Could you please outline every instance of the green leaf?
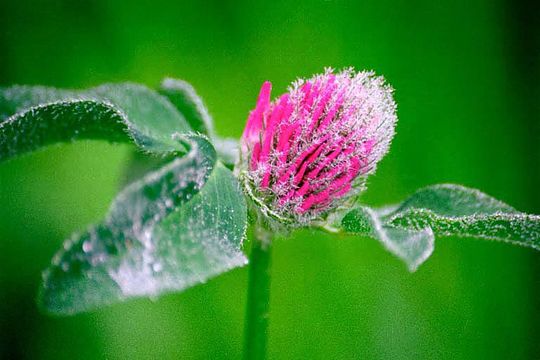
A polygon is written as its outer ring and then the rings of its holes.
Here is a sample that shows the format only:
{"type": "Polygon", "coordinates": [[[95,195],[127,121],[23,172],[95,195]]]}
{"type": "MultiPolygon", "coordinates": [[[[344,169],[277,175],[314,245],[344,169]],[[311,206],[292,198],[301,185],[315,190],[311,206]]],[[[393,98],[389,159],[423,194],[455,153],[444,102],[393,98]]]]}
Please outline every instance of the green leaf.
{"type": "Polygon", "coordinates": [[[342,220],[342,228],[347,232],[371,237],[379,240],[386,249],[404,261],[407,265],[410,271],[414,271],[432,254],[434,247],[434,236],[432,230],[428,227],[416,230],[403,229],[389,226],[384,223],[380,213],[368,207],[358,207],[349,212],[342,220]]]}
{"type": "Polygon", "coordinates": [[[207,109],[202,100],[191,85],[185,81],[171,78],[165,78],[162,82],[159,90],[160,94],[166,96],[169,100],[185,118],[193,130],[206,135],[210,136],[214,135],[213,121],[207,109]]]}
{"type": "Polygon", "coordinates": [[[439,236],[463,236],[507,242],[540,250],[540,216],[521,213],[508,205],[477,190],[449,184],[429,186],[419,190],[399,205],[378,210],[366,208],[355,208],[344,216],[341,223],[344,231],[370,236],[379,240],[393,253],[405,261],[411,270],[416,269],[433,252],[433,234],[439,236]]]}
{"type": "Polygon", "coordinates": [[[435,213],[444,216],[456,217],[463,216],[483,214],[491,214],[499,212],[506,213],[518,213],[515,209],[508,205],[475,189],[467,188],[459,185],[449,184],[439,184],[420,189],[403,202],[393,213],[401,213],[409,209],[429,209],[435,213]]]}
{"type": "Polygon", "coordinates": [[[164,293],[182,290],[236,267],[245,265],[247,261],[240,247],[245,236],[247,219],[245,199],[236,180],[230,171],[217,161],[214,149],[208,141],[199,137],[189,137],[191,151],[185,157],[176,159],[159,170],[149,173],[142,179],[130,185],[118,195],[104,221],[67,241],[63,248],[55,257],[52,265],[44,274],[44,280],[40,295],[40,304],[46,311],[57,314],[70,314],[89,310],[135,297],[155,297],[164,293]]]}
{"type": "Polygon", "coordinates": [[[126,83],[103,85],[86,91],[64,90],[38,86],[16,86],[8,88],[0,88],[0,161],[51,144],[82,139],[103,139],[111,141],[132,141],[146,152],[161,153],[176,151],[185,151],[180,143],[174,139],[174,134],[185,134],[193,132],[184,116],[163,96],[141,85],[126,83]]]}
{"type": "Polygon", "coordinates": [[[173,105],[182,113],[190,125],[192,129],[200,133],[208,135],[212,140],[221,161],[232,168],[238,159],[238,153],[239,145],[237,139],[221,138],[215,134],[213,122],[212,118],[202,100],[190,84],[182,80],[167,78],[162,81],[159,92],[168,98],[173,105]]]}
{"type": "Polygon", "coordinates": [[[397,209],[386,216],[387,223],[393,226],[406,229],[417,229],[430,227],[437,236],[464,236],[501,241],[532,248],[540,250],[540,216],[521,213],[508,205],[476,190],[456,185],[443,184],[429,187],[418,191],[407,200],[397,209]]]}

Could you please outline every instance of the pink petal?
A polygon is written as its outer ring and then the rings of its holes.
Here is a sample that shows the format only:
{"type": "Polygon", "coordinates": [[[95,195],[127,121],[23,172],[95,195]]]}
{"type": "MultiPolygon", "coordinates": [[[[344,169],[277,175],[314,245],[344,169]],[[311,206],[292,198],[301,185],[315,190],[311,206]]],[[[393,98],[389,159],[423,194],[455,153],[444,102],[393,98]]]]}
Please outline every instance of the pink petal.
{"type": "MultiPolygon", "coordinates": [[[[260,158],[262,163],[269,165],[269,154],[272,148],[273,144],[274,133],[278,123],[281,119],[282,113],[285,106],[288,102],[288,94],[284,94],[280,99],[279,103],[274,108],[271,115],[267,126],[265,130],[263,143],[260,158]]],[[[270,178],[270,166],[268,166],[268,171],[264,174],[262,182],[260,187],[264,188],[268,187],[270,178]]]]}
{"type": "Polygon", "coordinates": [[[278,182],[280,185],[286,182],[294,171],[301,165],[305,158],[311,154],[323,143],[330,137],[330,134],[327,134],[316,142],[316,143],[312,145],[306,150],[302,153],[298,157],[290,167],[279,177],[278,182]]]}
{"type": "Polygon", "coordinates": [[[260,143],[256,143],[253,148],[251,161],[250,168],[252,170],[256,169],[258,165],[260,156],[261,147],[260,143]]]}
{"type": "Polygon", "coordinates": [[[251,112],[248,118],[244,132],[242,136],[243,140],[246,144],[250,144],[257,140],[259,133],[263,125],[263,115],[270,103],[270,95],[272,86],[270,82],[266,80],[263,84],[261,88],[255,109],[251,112]]]}
{"type": "Polygon", "coordinates": [[[343,103],[344,99],[344,91],[342,91],[338,96],[336,101],[323,120],[320,124],[318,130],[320,132],[324,131],[333,119],[339,109],[343,103]]]}
{"type": "Polygon", "coordinates": [[[299,210],[302,213],[308,211],[310,208],[319,204],[322,204],[329,200],[330,195],[329,191],[325,190],[317,194],[313,194],[307,197],[302,203],[299,210]]]}

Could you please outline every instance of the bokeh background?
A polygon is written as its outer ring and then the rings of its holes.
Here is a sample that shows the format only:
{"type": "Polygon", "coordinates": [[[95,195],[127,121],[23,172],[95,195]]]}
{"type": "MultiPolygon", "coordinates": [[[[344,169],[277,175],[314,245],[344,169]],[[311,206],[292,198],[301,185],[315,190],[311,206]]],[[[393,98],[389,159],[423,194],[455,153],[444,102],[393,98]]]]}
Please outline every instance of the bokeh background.
{"type": "MultiPolygon", "coordinates": [[[[482,189],[524,211],[540,214],[540,122],[539,7],[536,1],[515,0],[315,1],[119,1],[40,1],[0,0],[0,84],[42,84],[61,87],[82,88],[113,81],[136,81],[155,87],[165,75],[190,80],[207,104],[222,135],[238,137],[263,80],[271,80],[279,93],[295,78],[319,72],[326,66],[376,70],[395,86],[400,120],[391,152],[382,162],[363,199],[373,206],[398,201],[419,187],[433,183],[452,182],[482,189]]],[[[275,242],[268,354],[274,359],[540,359],[540,252],[499,243],[457,238],[438,239],[433,257],[413,275],[373,239],[329,236],[305,231],[275,242]]],[[[58,146],[0,164],[0,359],[235,359],[241,356],[247,270],[238,269],[183,293],[165,296],[155,301],[139,300],[68,318],[52,318],[39,314],[34,303],[41,273],[65,237],[102,217],[118,188],[130,154],[130,146],[90,141],[58,146]]]]}

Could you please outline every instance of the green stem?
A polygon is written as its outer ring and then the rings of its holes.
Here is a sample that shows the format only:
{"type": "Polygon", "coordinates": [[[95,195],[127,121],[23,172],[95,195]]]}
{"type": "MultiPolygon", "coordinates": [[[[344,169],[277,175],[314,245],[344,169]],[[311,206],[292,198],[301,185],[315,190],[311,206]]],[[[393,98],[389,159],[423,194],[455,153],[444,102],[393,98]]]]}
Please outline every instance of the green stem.
{"type": "Polygon", "coordinates": [[[255,232],[255,238],[253,241],[250,260],[247,301],[247,308],[245,324],[245,349],[244,358],[247,360],[262,360],[266,358],[267,335],[270,292],[270,279],[271,251],[271,235],[266,229],[258,228],[255,232]]]}

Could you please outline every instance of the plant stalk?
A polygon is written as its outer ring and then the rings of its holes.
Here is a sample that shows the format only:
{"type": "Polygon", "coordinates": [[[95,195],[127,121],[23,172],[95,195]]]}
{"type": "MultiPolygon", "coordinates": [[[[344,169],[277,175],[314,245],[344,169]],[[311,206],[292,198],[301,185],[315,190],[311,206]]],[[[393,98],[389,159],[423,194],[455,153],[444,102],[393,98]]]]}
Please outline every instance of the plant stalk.
{"type": "Polygon", "coordinates": [[[245,327],[245,339],[244,360],[262,360],[266,358],[268,319],[270,292],[271,242],[272,234],[262,227],[258,227],[255,231],[255,237],[252,244],[252,248],[250,258],[245,327]]]}

